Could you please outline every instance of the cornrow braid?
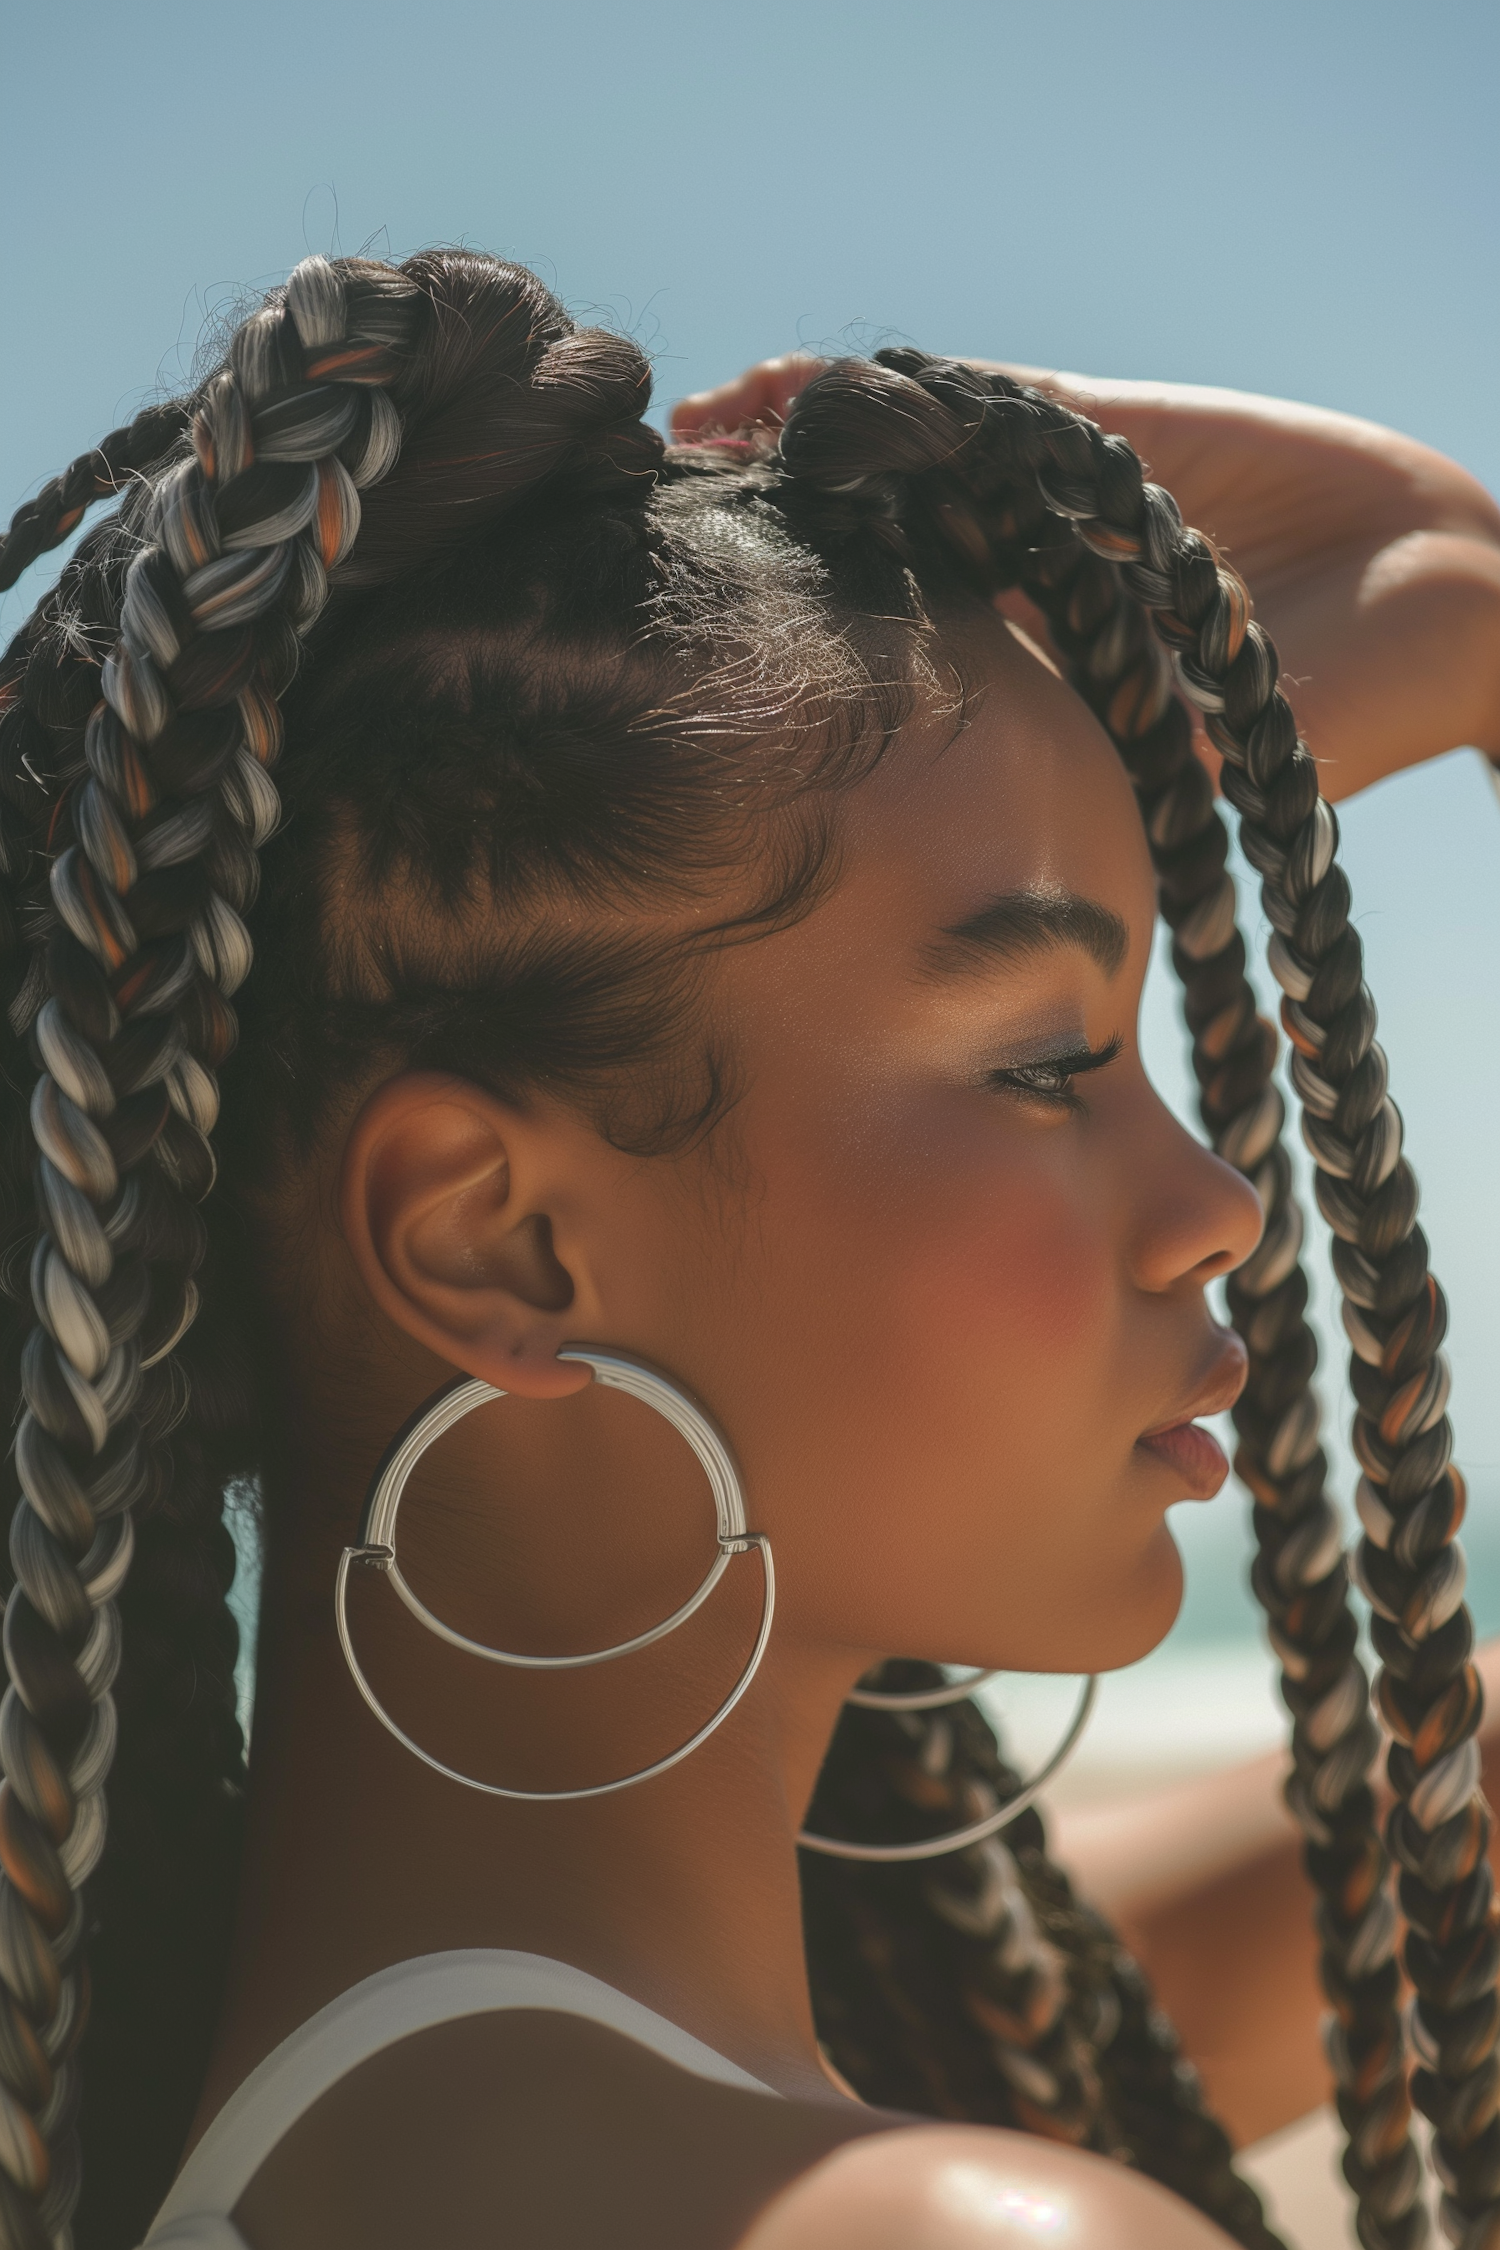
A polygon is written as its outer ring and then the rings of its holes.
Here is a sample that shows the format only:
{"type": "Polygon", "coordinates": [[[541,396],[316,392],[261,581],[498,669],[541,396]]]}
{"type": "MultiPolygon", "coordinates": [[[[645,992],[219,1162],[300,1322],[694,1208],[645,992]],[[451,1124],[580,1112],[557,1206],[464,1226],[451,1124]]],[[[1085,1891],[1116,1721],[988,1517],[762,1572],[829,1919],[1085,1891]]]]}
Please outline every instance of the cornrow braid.
{"type": "MultiPolygon", "coordinates": [[[[869,2102],[921,2113],[1005,2125],[1091,2149],[1142,2169],[1200,2208],[1247,2250],[1281,2250],[1252,2189],[1233,2171],[1231,2150],[1140,1970],[1101,1917],[1078,1903],[1065,1876],[1048,1857],[1042,1821],[1033,1808],[986,1844],[921,1865],[870,1866],[804,1853],[801,1871],[811,1980],[818,2033],[838,2069],[869,2102]]],[[[981,1816],[1020,1787],[978,1705],[969,1700],[939,1711],[887,1713],[851,1706],[841,1718],[809,1817],[819,1829],[911,1842],[981,1816]]],[[[935,1666],[889,1663],[874,1677],[884,1691],[909,1692],[941,1683],[935,1666]]]]}
{"type": "MultiPolygon", "coordinates": [[[[228,364],[203,390],[192,419],[192,450],[154,484],[133,519],[115,643],[102,662],[78,771],[53,809],[44,971],[18,998],[41,1068],[31,1099],[39,1223],[30,1269],[36,1325],[25,1344],[5,1654],[10,1677],[0,1722],[0,2239],[7,2249],[68,2242],[79,2189],[76,2050],[86,2014],[83,1889],[104,1851],[104,1785],[114,1753],[120,1597],[134,1552],[133,1510],[171,1485],[166,1439],[188,1403],[173,1352],[194,1317],[203,1237],[196,1206],[211,1185],[217,1071],[235,1037],[229,999],[250,966],[243,914],[255,894],[257,853],[279,811],[267,770],[280,747],[276,700],[360,521],[359,492],[393,464],[400,424],[386,393],[412,343],[421,299],[414,286],[386,269],[310,260],[235,335],[228,364]]],[[[171,435],[166,416],[140,442],[171,435]]]]}

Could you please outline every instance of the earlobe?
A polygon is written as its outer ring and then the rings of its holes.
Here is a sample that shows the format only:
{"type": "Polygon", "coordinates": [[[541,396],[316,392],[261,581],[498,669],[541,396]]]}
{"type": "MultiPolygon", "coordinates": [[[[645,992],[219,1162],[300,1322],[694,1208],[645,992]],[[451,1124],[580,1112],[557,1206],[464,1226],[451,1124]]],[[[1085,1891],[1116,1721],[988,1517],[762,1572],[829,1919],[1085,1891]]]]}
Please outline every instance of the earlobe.
{"type": "Polygon", "coordinates": [[[370,1097],[350,1131],[341,1168],[340,1205],[344,1235],[371,1298],[402,1331],[456,1367],[522,1396],[564,1396],[588,1383],[588,1369],[555,1358],[576,1325],[577,1287],[557,1248],[548,1198],[548,1137],[545,1125],[521,1116],[482,1089],[456,1077],[413,1072],[389,1081],[370,1097]]]}

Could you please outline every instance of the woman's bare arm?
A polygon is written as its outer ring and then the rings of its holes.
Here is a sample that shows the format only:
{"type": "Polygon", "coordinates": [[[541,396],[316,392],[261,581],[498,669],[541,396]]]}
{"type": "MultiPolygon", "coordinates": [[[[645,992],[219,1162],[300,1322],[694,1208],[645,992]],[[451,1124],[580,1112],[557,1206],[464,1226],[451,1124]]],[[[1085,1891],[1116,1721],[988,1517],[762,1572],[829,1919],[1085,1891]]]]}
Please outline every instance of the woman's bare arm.
{"type": "Polygon", "coordinates": [[[1153,476],[1174,494],[1186,519],[1217,542],[1251,587],[1258,616],[1278,645],[1287,689],[1329,798],[1342,798],[1397,770],[1466,743],[1500,758],[1500,508],[1480,483],[1448,458],[1393,430],[1320,408],[1217,388],[1106,379],[1015,367],[1006,370],[1129,439],[1153,476]]]}
{"type": "MultiPolygon", "coordinates": [[[[1456,464],[1410,438],[1351,416],[1231,390],[1107,379],[1006,365],[998,370],[1035,385],[1130,441],[1152,474],[1173,493],[1186,519],[1215,539],[1250,585],[1259,618],[1277,643],[1289,695],[1331,798],[1342,798],[1401,768],[1467,743],[1500,760],[1500,510],[1482,485],[1456,464]]],[[[779,421],[821,362],[791,354],[762,364],[722,389],[683,401],[673,421],[679,435],[779,421]]]]}

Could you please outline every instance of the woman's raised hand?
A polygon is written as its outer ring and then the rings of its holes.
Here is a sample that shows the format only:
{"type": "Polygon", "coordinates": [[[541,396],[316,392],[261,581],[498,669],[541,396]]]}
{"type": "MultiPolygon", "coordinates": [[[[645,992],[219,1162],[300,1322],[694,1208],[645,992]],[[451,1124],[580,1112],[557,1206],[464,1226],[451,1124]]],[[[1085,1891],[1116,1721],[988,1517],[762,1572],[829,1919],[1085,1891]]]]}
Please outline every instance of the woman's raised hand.
{"type": "Polygon", "coordinates": [[[688,441],[719,435],[731,435],[754,428],[780,428],[792,400],[827,362],[807,353],[790,353],[757,364],[736,379],[714,389],[684,398],[673,409],[671,427],[674,440],[688,441]]]}
{"type": "MultiPolygon", "coordinates": [[[[1343,797],[1393,771],[1467,743],[1500,760],[1500,510],[1481,484],[1449,459],[1399,434],[1336,412],[1233,391],[1081,376],[973,361],[1035,385],[1130,441],[1153,476],[1173,493],[1186,520],[1212,537],[1245,579],[1282,659],[1285,686],[1331,798],[1343,797]]],[[[728,385],[683,401],[673,431],[683,439],[778,423],[822,362],[806,354],[791,354],[762,363],[728,385]]]]}

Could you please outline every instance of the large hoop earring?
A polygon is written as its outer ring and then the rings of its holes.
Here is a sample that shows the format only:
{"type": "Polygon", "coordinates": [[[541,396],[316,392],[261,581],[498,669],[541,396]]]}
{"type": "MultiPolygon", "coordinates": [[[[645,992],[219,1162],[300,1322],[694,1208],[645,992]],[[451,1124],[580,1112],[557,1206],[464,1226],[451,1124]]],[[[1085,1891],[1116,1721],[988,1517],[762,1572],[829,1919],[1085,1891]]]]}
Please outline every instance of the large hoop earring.
{"type": "Polygon", "coordinates": [[[740,1479],[726,1442],[696,1402],[653,1369],[622,1354],[571,1346],[557,1353],[560,1359],[589,1365],[599,1383],[632,1396],[662,1415],[685,1439],[707,1474],[715,1509],[717,1553],[697,1590],[663,1622],[615,1645],[575,1655],[531,1656],[472,1641],[429,1611],[403,1577],[394,1547],[397,1513],[406,1484],[426,1449],[478,1406],[509,1394],[481,1379],[459,1378],[426,1403],[398,1434],[376,1472],[362,1512],[358,1540],[342,1552],[336,1577],[335,1606],[340,1645],[359,1694],[387,1731],[423,1764],[448,1779],[489,1796],[534,1804],[576,1801],[612,1794],[665,1773],[691,1755],[724,1723],[746,1692],[759,1669],[771,1631],[775,1598],[774,1564],[767,1536],[747,1530],[740,1479]],[[692,1617],[712,1593],[734,1555],[758,1548],[765,1580],[762,1618],[753,1650],[733,1689],[709,1719],[684,1744],[646,1766],[617,1779],[573,1789],[524,1790],[478,1780],[442,1763],[406,1734],[384,1707],[363,1671],[354,1648],[347,1613],[347,1580],[356,1563],[381,1571],[417,1620],[449,1645],[489,1662],[535,1671],[578,1669],[625,1656],[660,1641],[692,1617]]]}
{"type": "MultiPolygon", "coordinates": [[[[912,1843],[893,1845],[868,1844],[801,1831],[797,1841],[802,1848],[827,1856],[869,1863],[903,1863],[939,1858],[988,1840],[1026,1811],[1075,1750],[1095,1705],[1099,1676],[1087,1675],[1068,1730],[1045,1764],[1010,1798],[964,1828],[912,1843]]],[[[855,1688],[846,1700],[862,1708],[892,1711],[911,1711],[943,1707],[961,1701],[997,1673],[985,1670],[970,1679],[938,1689],[905,1694],[855,1688]]]]}

